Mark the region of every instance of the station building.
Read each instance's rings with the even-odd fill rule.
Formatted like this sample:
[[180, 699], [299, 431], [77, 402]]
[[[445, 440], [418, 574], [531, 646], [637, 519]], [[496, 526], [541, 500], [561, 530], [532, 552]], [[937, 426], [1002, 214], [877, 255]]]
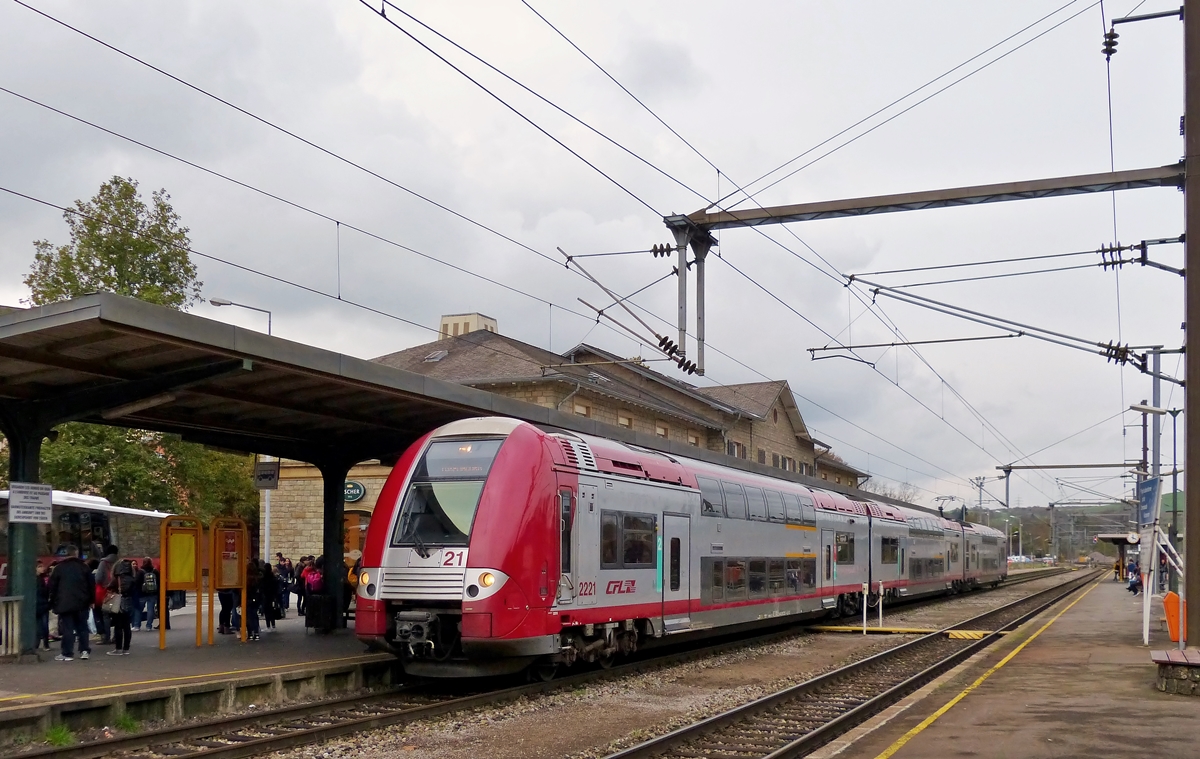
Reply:
[[[786, 380], [700, 388], [653, 371], [645, 359], [621, 357], [583, 343], [560, 355], [500, 334], [495, 320], [477, 313], [442, 316], [438, 340], [373, 359], [381, 364], [472, 387], [690, 445], [844, 485], [857, 486], [867, 475], [846, 464], [825, 445], [810, 435]], [[292, 558], [320, 553], [322, 530], [322, 479], [318, 469], [302, 462], [284, 461], [281, 465], [279, 489], [271, 495], [270, 550]], [[345, 550], [360, 549], [372, 510], [391, 468], [370, 460], [353, 468], [347, 478], [345, 514]], [[265, 514], [260, 507], [260, 540], [264, 539]]]

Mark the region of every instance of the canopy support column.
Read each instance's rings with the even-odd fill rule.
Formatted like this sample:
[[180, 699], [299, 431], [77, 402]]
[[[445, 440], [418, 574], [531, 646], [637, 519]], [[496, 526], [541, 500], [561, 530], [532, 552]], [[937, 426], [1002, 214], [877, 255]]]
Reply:
[[322, 552], [324, 559], [324, 593], [333, 597], [336, 616], [334, 624], [336, 628], [344, 628], [345, 588], [346, 570], [344, 564], [344, 503], [346, 478], [354, 462], [338, 460], [332, 461], [314, 462], [323, 475], [323, 529]]

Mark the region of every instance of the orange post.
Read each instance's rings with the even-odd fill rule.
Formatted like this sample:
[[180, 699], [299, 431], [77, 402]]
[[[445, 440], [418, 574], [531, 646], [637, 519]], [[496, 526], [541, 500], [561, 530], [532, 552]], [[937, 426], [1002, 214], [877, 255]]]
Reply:
[[1183, 639], [1187, 641], [1186, 616], [1187, 601], [1181, 602], [1178, 594], [1172, 591], [1164, 596], [1163, 603], [1170, 639], [1174, 642], [1179, 642], [1181, 622], [1183, 629]]

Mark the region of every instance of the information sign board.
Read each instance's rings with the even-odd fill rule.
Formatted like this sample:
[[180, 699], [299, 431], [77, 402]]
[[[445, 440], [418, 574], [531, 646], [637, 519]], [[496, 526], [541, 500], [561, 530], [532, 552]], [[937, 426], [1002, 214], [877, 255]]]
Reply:
[[9, 522], [33, 523], [50, 524], [52, 520], [52, 486], [48, 484], [12, 482], [9, 488]]
[[278, 459], [271, 461], [255, 461], [254, 482], [256, 489], [261, 490], [271, 490], [278, 489], [280, 470], [280, 461]]
[[1153, 477], [1144, 480], [1138, 484], [1138, 517], [1139, 525], [1144, 527], [1153, 524], [1157, 519], [1159, 509], [1161, 478]]

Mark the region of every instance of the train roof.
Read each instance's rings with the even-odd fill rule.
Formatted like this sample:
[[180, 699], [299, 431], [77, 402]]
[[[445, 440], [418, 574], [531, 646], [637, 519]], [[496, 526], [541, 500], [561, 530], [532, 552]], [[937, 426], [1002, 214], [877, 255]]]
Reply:
[[[131, 508], [112, 505], [106, 498], [67, 491], [52, 490], [52, 505], [82, 511], [91, 511], [162, 519], [174, 515], [167, 512]], [[9, 490], [0, 490], [0, 501], [7, 503], [9, 496]]]

